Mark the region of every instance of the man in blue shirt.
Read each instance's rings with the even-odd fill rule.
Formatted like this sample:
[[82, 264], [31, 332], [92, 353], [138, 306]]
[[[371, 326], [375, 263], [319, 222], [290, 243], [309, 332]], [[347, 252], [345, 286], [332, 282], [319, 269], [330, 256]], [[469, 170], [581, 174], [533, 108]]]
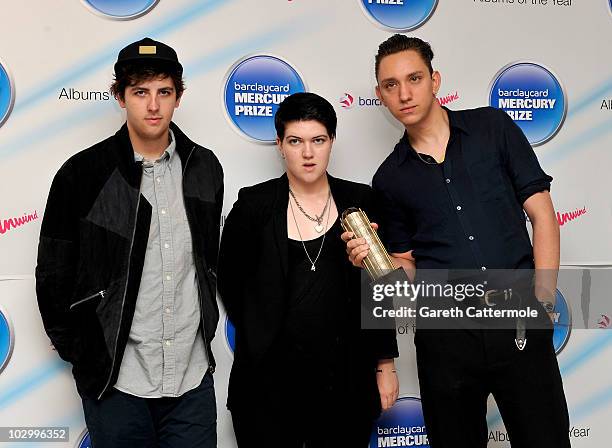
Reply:
[[[373, 177], [373, 186], [381, 201], [380, 223], [383, 239], [396, 265], [403, 267], [412, 276], [425, 270], [468, 270], [486, 277], [493, 270], [536, 270], [535, 285], [522, 290], [527, 302], [542, 313], [539, 328], [527, 328], [527, 345], [520, 327], [491, 330], [478, 327], [435, 330], [417, 328], [415, 337], [420, 387], [425, 421], [432, 448], [453, 447], [485, 448], [487, 444], [486, 410], [489, 393], [494, 396], [514, 447], [569, 447], [569, 418], [552, 339], [552, 328], [544, 311], [552, 311], [559, 259], [559, 230], [549, 192], [551, 178], [541, 168], [534, 152], [524, 135], [505, 112], [492, 108], [452, 111], [440, 106], [436, 99], [441, 82], [441, 75], [431, 67], [433, 53], [429, 44], [419, 39], [397, 34], [381, 44], [376, 58], [377, 96], [395, 118], [404, 125], [406, 132]], [[352, 263], [359, 266], [369, 251], [364, 239], [348, 240], [352, 235], [346, 232], [343, 236]], [[533, 225], [533, 247], [526, 229], [525, 212]], [[511, 307], [519, 294], [503, 294]]]

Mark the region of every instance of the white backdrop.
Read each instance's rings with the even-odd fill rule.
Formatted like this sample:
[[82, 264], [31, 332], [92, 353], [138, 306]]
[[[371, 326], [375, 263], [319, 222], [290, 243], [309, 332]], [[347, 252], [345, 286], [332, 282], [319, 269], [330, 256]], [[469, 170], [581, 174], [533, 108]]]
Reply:
[[[360, 0], [159, 0], [147, 13], [130, 20], [114, 20], [92, 12], [87, 0], [35, 0], [27, 2], [4, 2], [0, 7], [0, 64], [9, 75], [15, 92], [13, 109], [0, 127], [0, 310], [13, 322], [14, 352], [0, 375], [0, 426], [70, 426], [71, 439], [65, 446], [73, 447], [84, 427], [80, 405], [67, 365], [58, 360], [44, 335], [35, 302], [33, 274], [39, 230], [50, 182], [60, 165], [71, 155], [114, 133], [125, 119], [115, 100], [100, 93], [108, 90], [117, 53], [125, 44], [147, 36], [166, 42], [176, 49], [185, 68], [187, 90], [174, 119], [193, 140], [214, 150], [226, 172], [225, 215], [230, 210], [240, 187], [278, 176], [284, 170], [275, 147], [247, 139], [230, 122], [224, 103], [224, 82], [234, 64], [248, 55], [272, 54], [293, 65], [309, 90], [324, 96], [336, 107], [339, 123], [329, 171], [336, 176], [369, 183], [374, 172], [403, 132], [382, 106], [375, 104], [373, 58], [379, 44], [393, 32], [371, 18]], [[430, 18], [409, 33], [431, 42], [435, 52], [434, 67], [442, 73], [441, 99], [445, 96], [451, 109], [476, 107], [488, 104], [491, 86], [498, 72], [513, 62], [529, 60], [550, 70], [564, 88], [568, 111], [557, 134], [535, 150], [545, 170], [553, 176], [552, 196], [562, 224], [562, 264], [567, 265], [612, 266], [612, 176], [608, 173], [612, 162], [612, 67], [608, 59], [612, 40], [612, 14], [610, 0], [536, 1], [439, 0]], [[609, 445], [612, 410], [612, 335], [608, 331], [574, 330], [559, 357], [574, 428], [573, 447], [602, 447]], [[224, 338], [223, 315], [214, 344], [219, 366], [215, 375], [219, 412], [219, 446], [234, 447], [231, 423], [225, 407], [227, 378], [233, 357]], [[411, 332], [398, 334], [402, 356], [399, 361], [402, 396], [418, 396]], [[488, 420], [492, 431], [503, 430], [493, 403]], [[559, 286], [565, 296], [579, 309], [572, 286]], [[405, 0], [406, 6], [378, 5], [389, 8], [418, 7], [428, 1]], [[29, 221], [17, 226], [16, 218], [32, 215]], [[8, 95], [7, 85], [1, 85], [0, 96]], [[491, 442], [491, 446], [509, 446], [508, 442]], [[70, 89], [87, 98], [77, 100]], [[144, 0], [119, 3], [147, 4]]]

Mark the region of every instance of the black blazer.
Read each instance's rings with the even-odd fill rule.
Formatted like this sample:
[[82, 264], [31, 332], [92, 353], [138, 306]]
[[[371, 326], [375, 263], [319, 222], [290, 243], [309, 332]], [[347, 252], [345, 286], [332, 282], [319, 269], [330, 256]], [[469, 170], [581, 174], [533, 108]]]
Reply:
[[[242, 188], [234, 205], [225, 222], [221, 242], [218, 269], [218, 289], [229, 317], [236, 329], [236, 344], [228, 394], [228, 409], [244, 405], [257, 393], [259, 379], [267, 373], [271, 361], [269, 355], [281, 332], [287, 303], [288, 245], [287, 223], [288, 193], [288, 179], [285, 173], [280, 177], [249, 187]], [[354, 365], [355, 378], [351, 379], [356, 385], [360, 399], [374, 416], [380, 412], [380, 402], [377, 389], [375, 368], [378, 360], [397, 357], [398, 353], [394, 330], [375, 331], [371, 330], [363, 331], [359, 329], [360, 289], [360, 269], [353, 267], [347, 259], [344, 271], [338, 273], [339, 278], [346, 283], [354, 318], [353, 333], [346, 336], [350, 344], [350, 351], [355, 354]], [[374, 220], [375, 216], [373, 191], [369, 186], [328, 176], [330, 188], [339, 213], [350, 207], [360, 207]]]

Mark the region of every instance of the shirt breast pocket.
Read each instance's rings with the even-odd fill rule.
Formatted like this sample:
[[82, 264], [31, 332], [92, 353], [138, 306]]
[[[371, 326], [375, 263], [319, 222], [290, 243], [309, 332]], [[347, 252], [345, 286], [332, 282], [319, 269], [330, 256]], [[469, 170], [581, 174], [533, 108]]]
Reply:
[[471, 182], [474, 188], [474, 192], [479, 200], [484, 201], [495, 201], [502, 200], [507, 192], [507, 184], [501, 163], [497, 158], [491, 157], [492, 158], [481, 159], [474, 162], [468, 167]]

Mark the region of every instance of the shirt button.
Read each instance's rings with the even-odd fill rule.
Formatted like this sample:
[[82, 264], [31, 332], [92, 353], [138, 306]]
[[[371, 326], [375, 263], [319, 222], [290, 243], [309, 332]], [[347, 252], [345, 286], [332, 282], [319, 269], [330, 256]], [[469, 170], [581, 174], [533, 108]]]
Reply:
[[168, 347], [169, 346], [172, 344], [172, 341], [170, 340], [166, 340], [165, 343]]
[[161, 177], [157, 177], [156, 180], [159, 184], [161, 181]]
[[164, 215], [166, 214], [166, 209], [161, 208], [163, 209], [161, 209], [161, 214], [165, 214]]
[[168, 249], [170, 246], [168, 243], [165, 243], [164, 246], [164, 248]]
[[165, 311], [168, 315], [171, 311], [171, 310], [168, 306], [166, 309], [165, 307]]
[[482, 271], [486, 271], [487, 268], [484, 266], [482, 266], [481, 269]]
[[171, 275], [166, 275], [166, 280], [170, 281], [172, 279]]
[[455, 208], [459, 211], [463, 208], [460, 206], [458, 206]]
[[452, 181], [448, 178], [446, 180], [447, 185], [448, 184]]
[[470, 241], [473, 241], [474, 240], [474, 236], [470, 235], [469, 238]]

